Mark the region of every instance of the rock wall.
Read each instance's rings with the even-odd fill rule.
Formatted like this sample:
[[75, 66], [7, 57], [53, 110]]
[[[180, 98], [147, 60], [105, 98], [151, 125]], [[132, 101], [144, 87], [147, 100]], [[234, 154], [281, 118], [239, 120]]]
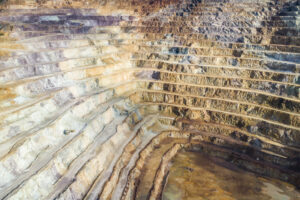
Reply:
[[300, 96], [299, 92], [300, 52], [300, 2], [293, 0], [265, 0], [261, 1], [241, 0], [150, 0], [146, 1], [132, 0], [97, 1], [55, 0], [5, 0], [1, 2], [0, 23], [0, 199], [159, 199], [171, 159], [180, 149], [199, 151], [232, 162], [238, 166], [265, 176], [277, 178], [299, 186], [300, 146]]

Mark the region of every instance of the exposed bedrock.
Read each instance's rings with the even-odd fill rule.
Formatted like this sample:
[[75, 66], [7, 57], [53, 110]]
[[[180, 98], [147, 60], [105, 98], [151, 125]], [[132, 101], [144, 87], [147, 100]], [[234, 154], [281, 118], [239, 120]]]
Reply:
[[300, 0], [263, 0], [259, 1], [243, 0], [112, 0], [108, 1], [46, 0], [3, 0], [0, 5], [0, 199], [140, 199], [161, 199], [174, 158], [181, 151], [198, 151], [217, 160], [221, 160], [261, 176], [281, 180], [300, 188]]

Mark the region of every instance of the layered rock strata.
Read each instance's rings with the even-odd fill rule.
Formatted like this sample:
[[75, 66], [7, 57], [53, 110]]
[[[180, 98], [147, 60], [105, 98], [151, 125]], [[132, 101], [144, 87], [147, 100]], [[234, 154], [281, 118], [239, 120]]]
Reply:
[[300, 186], [300, 96], [299, 92], [300, 52], [300, 2], [291, 0], [274, 1], [226, 0], [137, 1], [47, 1], [22, 0], [22, 1], [1, 1], [0, 24], [0, 58], [0, 199], [160, 199], [172, 158], [182, 149], [204, 152], [208, 155], [228, 161], [240, 167], [261, 175], [279, 179]]

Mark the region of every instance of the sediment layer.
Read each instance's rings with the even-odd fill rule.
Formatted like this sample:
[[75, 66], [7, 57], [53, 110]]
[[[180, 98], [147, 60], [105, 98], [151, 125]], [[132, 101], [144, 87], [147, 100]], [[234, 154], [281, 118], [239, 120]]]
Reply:
[[261, 1], [237, 0], [123, 1], [48, 1], [22, 0], [22, 1], [1, 1], [0, 24], [0, 174], [0, 199], [160, 199], [172, 159], [180, 149], [197, 151], [231, 162], [237, 166], [262, 175], [282, 180], [300, 186], [300, 166], [300, 77], [300, 1], [288, 0], [265, 0]]

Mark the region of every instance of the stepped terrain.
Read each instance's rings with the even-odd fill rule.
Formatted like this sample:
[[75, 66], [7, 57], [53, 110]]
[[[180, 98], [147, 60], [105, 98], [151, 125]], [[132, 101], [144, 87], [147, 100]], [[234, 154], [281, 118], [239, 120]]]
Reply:
[[[205, 156], [257, 175], [283, 182], [296, 190], [300, 188], [300, 0], [86, 0], [1, 0], [0, 5], [0, 199], [60, 199], [108, 199], [119, 200], [132, 199], [141, 200], [168, 199], [166, 195], [171, 181], [179, 180], [182, 175], [174, 176], [174, 168], [184, 162], [194, 163], [185, 157], [186, 152], [201, 152], [201, 164]], [[185, 170], [200, 174], [204, 171], [185, 166]], [[296, 194], [289, 199], [299, 199]], [[211, 199], [223, 199], [211, 195]]]

